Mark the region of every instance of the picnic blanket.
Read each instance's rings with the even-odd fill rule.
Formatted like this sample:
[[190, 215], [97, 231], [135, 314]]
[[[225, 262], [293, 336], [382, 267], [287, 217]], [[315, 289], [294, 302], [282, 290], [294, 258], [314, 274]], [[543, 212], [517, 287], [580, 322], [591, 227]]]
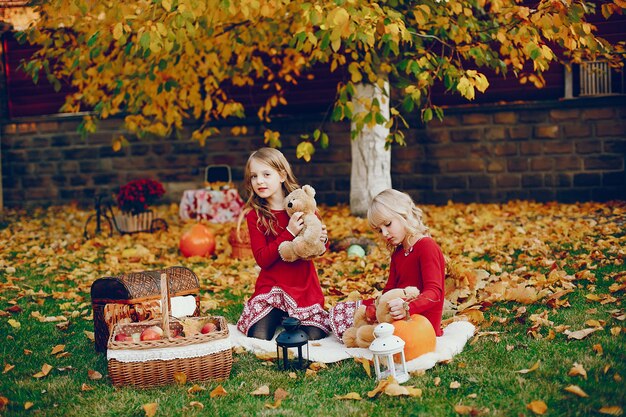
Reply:
[[[466, 343], [474, 334], [475, 326], [466, 320], [449, 323], [443, 330], [443, 336], [437, 337], [436, 350], [407, 362], [407, 371], [426, 370], [432, 368], [439, 362], [449, 360], [462, 351]], [[369, 349], [359, 348], [348, 348], [338, 339], [333, 334], [323, 339], [309, 342], [309, 360], [315, 362], [332, 363], [347, 359], [356, 357], [372, 359], [372, 355]], [[276, 344], [274, 340], [264, 340], [247, 337], [237, 329], [235, 325], [228, 324], [232, 346], [238, 346], [256, 354], [276, 353]]]

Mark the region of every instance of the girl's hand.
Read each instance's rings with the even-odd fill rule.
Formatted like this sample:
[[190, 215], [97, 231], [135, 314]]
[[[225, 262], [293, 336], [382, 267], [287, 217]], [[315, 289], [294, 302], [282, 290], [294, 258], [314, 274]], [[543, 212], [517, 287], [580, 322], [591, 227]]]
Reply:
[[291, 234], [295, 236], [302, 230], [304, 226], [304, 222], [302, 218], [303, 214], [303, 212], [294, 212], [290, 219], [290, 220], [288, 224], [287, 229]]
[[321, 234], [320, 239], [325, 245], [328, 240], [328, 236], [327, 229], [326, 225], [322, 223], [322, 230]]
[[394, 320], [400, 320], [406, 317], [406, 312], [404, 306], [405, 301], [401, 298], [396, 298], [388, 301], [388, 306], [390, 314]]

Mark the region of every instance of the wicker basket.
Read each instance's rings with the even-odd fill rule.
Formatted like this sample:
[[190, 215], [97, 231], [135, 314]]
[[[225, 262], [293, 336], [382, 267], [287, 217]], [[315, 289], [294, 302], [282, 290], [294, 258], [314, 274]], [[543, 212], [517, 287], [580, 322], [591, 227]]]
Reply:
[[230, 232], [228, 239], [229, 244], [231, 245], [232, 251], [232, 255], [234, 258], [241, 259], [249, 258], [253, 257], [253, 254], [250, 241], [250, 237], [247, 228], [242, 228], [238, 234], [237, 229], [233, 228]]
[[95, 349], [100, 352], [106, 351], [108, 340], [113, 327], [119, 322], [136, 322], [157, 319], [162, 315], [159, 300], [161, 296], [160, 279], [162, 271], [167, 274], [170, 297], [194, 296], [196, 307], [193, 316], [199, 316], [199, 282], [195, 273], [190, 269], [179, 266], [175, 266], [160, 270], [125, 273], [116, 277], [105, 277], [95, 280], [91, 287], [91, 294], [94, 319], [95, 343]]
[[[179, 373], [185, 373], [187, 382], [193, 382], [225, 379], [229, 377], [232, 366], [232, 352], [226, 320], [220, 316], [207, 318], [197, 317], [189, 317], [184, 320], [207, 322], [211, 321], [216, 325], [216, 329], [208, 334], [199, 334], [183, 337], [174, 337], [175, 334], [182, 332], [183, 328], [181, 321], [169, 316], [167, 281], [166, 274], [162, 274], [161, 280], [163, 313], [161, 320], [154, 320], [137, 323], [117, 323], [110, 336], [107, 347], [108, 371], [113, 386], [129, 385], [142, 388], [147, 388], [171, 384], [176, 382], [175, 376]], [[115, 336], [120, 333], [134, 334], [154, 325], [160, 325], [164, 331], [164, 338], [159, 340], [145, 341], [116, 341]]]

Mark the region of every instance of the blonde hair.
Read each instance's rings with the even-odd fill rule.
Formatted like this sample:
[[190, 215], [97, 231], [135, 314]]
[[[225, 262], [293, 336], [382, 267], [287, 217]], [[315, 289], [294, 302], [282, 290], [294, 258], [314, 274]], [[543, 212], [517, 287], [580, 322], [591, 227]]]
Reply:
[[367, 216], [370, 227], [377, 229], [381, 224], [386, 223], [393, 219], [399, 220], [404, 226], [408, 234], [412, 236], [420, 235], [430, 236], [429, 228], [423, 224], [423, 212], [414, 203], [412, 199], [408, 194], [392, 189], [386, 189], [374, 197], [368, 210]]
[[258, 219], [257, 225], [261, 226], [265, 229], [267, 234], [277, 235], [276, 224], [276, 218], [270, 209], [266, 200], [256, 195], [252, 186], [250, 168], [251, 162], [254, 160], [261, 162], [269, 166], [281, 174], [285, 176], [285, 180], [282, 184], [282, 188], [285, 196], [300, 187], [288, 162], [282, 152], [274, 148], [264, 147], [252, 153], [249, 157], [244, 170], [244, 188], [249, 195], [243, 210], [238, 219], [237, 230], [238, 235], [243, 219], [246, 214], [252, 210], [256, 212]]

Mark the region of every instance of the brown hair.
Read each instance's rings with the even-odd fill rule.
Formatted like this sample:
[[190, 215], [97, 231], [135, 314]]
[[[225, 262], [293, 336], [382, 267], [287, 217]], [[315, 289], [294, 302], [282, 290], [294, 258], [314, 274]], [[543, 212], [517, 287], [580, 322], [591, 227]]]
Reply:
[[276, 226], [276, 219], [274, 215], [271, 211], [266, 200], [260, 197], [255, 193], [251, 183], [250, 165], [253, 160], [259, 161], [269, 166], [285, 176], [285, 180], [282, 184], [283, 191], [286, 196], [294, 190], [300, 188], [288, 162], [282, 152], [274, 148], [264, 147], [252, 153], [249, 157], [244, 170], [244, 187], [249, 196], [238, 220], [237, 228], [238, 234], [243, 219], [248, 212], [254, 209], [258, 217], [258, 226], [262, 227], [266, 230], [266, 234], [277, 235]]

